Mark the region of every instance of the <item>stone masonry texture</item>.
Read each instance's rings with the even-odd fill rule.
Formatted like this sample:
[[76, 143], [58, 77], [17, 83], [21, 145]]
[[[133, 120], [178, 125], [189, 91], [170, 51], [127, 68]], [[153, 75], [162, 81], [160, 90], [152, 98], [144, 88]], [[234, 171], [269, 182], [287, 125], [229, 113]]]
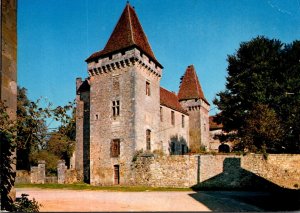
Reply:
[[134, 185], [140, 185], [162, 187], [198, 187], [218, 189], [258, 189], [256, 190], [283, 188], [294, 189], [298, 189], [300, 185], [300, 155], [282, 154], [269, 154], [266, 160], [263, 155], [258, 154], [238, 155], [196, 155], [174, 156], [148, 157], [138, 157], [136, 161], [132, 163], [132, 167], [134, 176]]
[[[0, 67], [1, 65], [0, 74], [0, 100], [3, 101], [8, 108], [8, 112], [10, 119], [14, 120], [16, 119], [17, 99], [17, 0], [0, 0], [1, 14], [1, 21], [0, 25], [1, 31], [1, 50]], [[9, 195], [14, 201], [16, 193], [14, 187], [12, 187]], [[14, 170], [16, 169], [15, 156], [15, 152], [12, 156], [13, 162], [11, 165]]]

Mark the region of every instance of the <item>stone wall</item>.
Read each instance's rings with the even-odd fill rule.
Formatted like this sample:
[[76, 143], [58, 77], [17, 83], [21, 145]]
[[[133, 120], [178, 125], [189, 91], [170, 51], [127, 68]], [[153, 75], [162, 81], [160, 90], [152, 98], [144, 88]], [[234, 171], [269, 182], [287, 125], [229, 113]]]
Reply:
[[251, 154], [243, 156], [239, 155], [223, 154], [225, 155], [197, 155], [150, 157], [138, 157], [136, 161], [132, 164], [134, 184], [139, 185], [171, 187], [192, 187], [224, 189], [277, 189], [281, 188], [297, 189], [300, 185], [300, 155], [284, 155], [286, 154], [277, 155], [269, 154], [266, 160], [262, 155], [255, 154]]
[[[159, 136], [161, 144], [161, 148], [157, 149], [163, 151], [163, 153], [170, 154], [170, 153], [174, 154], [182, 154], [181, 145], [183, 145], [186, 147], [189, 147], [189, 116], [186, 115], [180, 112], [174, 110], [170, 108], [163, 106], [161, 106], [161, 113], [162, 118], [160, 124]], [[179, 147], [175, 148], [175, 153], [171, 149], [171, 143], [173, 142]], [[172, 110], [174, 113], [174, 126], [171, 122], [171, 114]], [[184, 116], [184, 126], [182, 126], [182, 116]]]
[[31, 167], [30, 175], [31, 181], [31, 183], [44, 184], [45, 182], [46, 175], [45, 170], [45, 161], [39, 161], [38, 164], [38, 166], [35, 166]]
[[197, 184], [197, 156], [181, 155], [172, 155], [174, 156], [150, 157], [138, 157], [132, 166], [134, 177], [133, 177], [135, 186], [136, 185], [150, 186], [157, 187], [189, 187]]
[[16, 173], [15, 183], [22, 184], [26, 184], [31, 183], [30, 174], [30, 172], [26, 170], [17, 170]]

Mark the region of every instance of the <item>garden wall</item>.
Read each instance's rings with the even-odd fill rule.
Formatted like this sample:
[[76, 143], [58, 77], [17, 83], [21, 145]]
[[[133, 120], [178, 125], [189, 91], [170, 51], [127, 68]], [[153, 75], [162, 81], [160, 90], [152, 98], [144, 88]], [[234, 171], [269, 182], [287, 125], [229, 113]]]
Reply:
[[282, 154], [277, 155], [269, 154], [266, 159], [262, 155], [256, 154], [249, 154], [244, 156], [228, 154], [218, 155], [165, 156], [159, 157], [138, 157], [132, 166], [133, 170], [133, 184], [138, 185], [173, 187], [193, 187], [228, 189], [262, 189], [266, 188], [271, 189], [283, 187], [283, 188], [296, 189], [300, 187], [300, 155]]

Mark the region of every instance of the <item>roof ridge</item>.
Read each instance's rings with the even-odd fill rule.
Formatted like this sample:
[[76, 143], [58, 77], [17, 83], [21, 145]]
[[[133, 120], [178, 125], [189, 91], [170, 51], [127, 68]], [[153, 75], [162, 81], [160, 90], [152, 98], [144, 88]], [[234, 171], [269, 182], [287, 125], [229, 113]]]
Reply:
[[127, 7], [129, 18], [129, 22], [130, 30], [131, 38], [134, 44], [135, 43], [136, 43], [134, 38], [133, 33], [132, 23], [130, 9], [129, 11], [130, 7], [129, 9], [130, 5], [128, 1]]

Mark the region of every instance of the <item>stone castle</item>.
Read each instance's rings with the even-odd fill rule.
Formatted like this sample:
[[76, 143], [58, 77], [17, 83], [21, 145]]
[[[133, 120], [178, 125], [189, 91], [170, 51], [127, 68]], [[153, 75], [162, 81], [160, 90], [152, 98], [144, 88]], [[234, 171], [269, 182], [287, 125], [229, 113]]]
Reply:
[[188, 66], [181, 80], [179, 92], [175, 94], [160, 86], [163, 66], [157, 60], [152, 50], [134, 9], [128, 2], [104, 49], [91, 55], [86, 59], [89, 77], [84, 80], [76, 78], [76, 89], [77, 93], [76, 100], [77, 107], [76, 116], [76, 138], [75, 169], [82, 174], [84, 181], [96, 185], [130, 184], [133, 178], [131, 164], [138, 152], [148, 155], [155, 153], [169, 155], [176, 155], [199, 151], [200, 148], [209, 148], [209, 110], [210, 106], [204, 95], [193, 65]]

